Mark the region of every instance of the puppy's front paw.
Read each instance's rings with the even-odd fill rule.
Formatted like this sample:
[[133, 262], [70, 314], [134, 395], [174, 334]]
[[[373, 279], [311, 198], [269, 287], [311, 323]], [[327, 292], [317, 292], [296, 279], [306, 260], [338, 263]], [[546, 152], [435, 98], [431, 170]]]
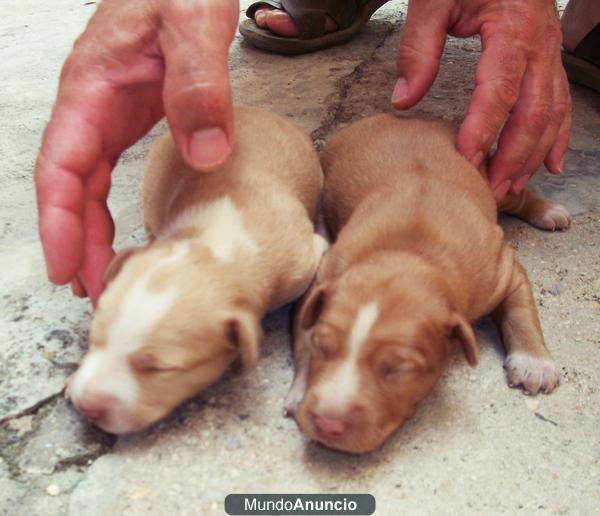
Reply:
[[527, 353], [518, 352], [509, 354], [505, 360], [504, 367], [507, 372], [507, 379], [510, 387], [515, 387], [522, 386], [526, 393], [534, 395], [540, 392], [547, 394], [551, 392], [559, 383], [560, 377], [558, 369], [554, 362], [551, 358], [535, 356]]
[[560, 230], [565, 230], [569, 228], [572, 222], [572, 218], [568, 210], [563, 206], [559, 204], [552, 204], [545, 212], [535, 215], [530, 222], [535, 226], [540, 229], [551, 231]]

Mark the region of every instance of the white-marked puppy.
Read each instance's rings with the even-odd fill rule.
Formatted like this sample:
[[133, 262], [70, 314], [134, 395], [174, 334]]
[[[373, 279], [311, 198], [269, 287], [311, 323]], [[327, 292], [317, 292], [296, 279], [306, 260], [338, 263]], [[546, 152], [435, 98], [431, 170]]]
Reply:
[[[455, 342], [461, 345], [470, 364], [476, 365], [478, 352], [471, 322], [493, 310], [508, 354], [505, 363], [510, 385], [521, 385], [528, 393], [551, 392], [558, 383], [559, 374], [544, 343], [530, 283], [511, 246], [504, 243], [502, 230], [497, 223], [497, 208], [487, 181], [454, 148], [454, 131], [439, 122], [396, 118], [390, 115], [380, 115], [360, 121], [338, 133], [321, 154], [325, 180], [323, 200], [325, 219], [335, 243], [324, 255], [315, 283], [300, 305], [295, 322], [296, 377], [286, 403], [287, 412], [295, 415], [300, 427], [311, 438], [338, 449], [359, 453], [374, 449], [413, 412], [441, 376]], [[500, 208], [544, 229], [567, 228], [571, 218], [564, 207], [550, 204], [528, 192], [510, 196]]]
[[284, 119], [259, 109], [239, 106], [235, 112], [234, 150], [231, 160], [221, 169], [206, 175], [190, 170], [179, 155], [169, 134], [160, 137], [152, 148], [144, 182], [145, 221], [150, 241], [146, 247], [126, 250], [117, 255], [107, 271], [107, 288], [101, 297], [91, 327], [89, 352], [68, 385], [68, 394], [79, 411], [106, 431], [119, 434], [138, 430], [167, 415], [176, 406], [215, 381], [234, 362], [248, 368], [256, 363], [262, 338], [261, 319], [267, 310], [301, 295], [312, 280], [327, 242], [315, 233], [313, 223], [322, 180], [319, 161], [309, 137]]

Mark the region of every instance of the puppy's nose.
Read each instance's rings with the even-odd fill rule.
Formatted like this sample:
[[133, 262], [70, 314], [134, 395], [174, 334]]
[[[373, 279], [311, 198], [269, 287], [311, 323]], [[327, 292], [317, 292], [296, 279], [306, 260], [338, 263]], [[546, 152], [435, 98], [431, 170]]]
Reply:
[[340, 438], [347, 430], [347, 423], [346, 423], [340, 419], [317, 415], [313, 415], [314, 424], [318, 431], [320, 433], [327, 438], [334, 439]]
[[117, 401], [114, 397], [98, 394], [96, 395], [91, 395], [87, 396], [77, 404], [77, 409], [87, 418], [93, 422], [102, 421], [110, 409], [110, 407]]

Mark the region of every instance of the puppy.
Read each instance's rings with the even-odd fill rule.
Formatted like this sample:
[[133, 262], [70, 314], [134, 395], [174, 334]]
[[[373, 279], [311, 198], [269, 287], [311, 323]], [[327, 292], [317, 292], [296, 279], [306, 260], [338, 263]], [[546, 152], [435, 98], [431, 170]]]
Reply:
[[220, 169], [207, 175], [191, 170], [179, 156], [170, 133], [158, 138], [151, 151], [144, 181], [144, 213], [149, 242], [145, 247], [124, 250], [117, 255], [106, 272], [107, 289], [100, 298], [91, 326], [89, 352], [67, 386], [67, 393], [79, 411], [104, 430], [113, 433], [135, 432], [164, 417], [176, 406], [216, 381], [233, 362], [247, 369], [256, 363], [262, 338], [261, 319], [267, 310], [303, 294], [313, 278], [327, 242], [314, 232], [315, 211], [323, 179], [318, 157], [308, 136], [278, 116], [255, 108], [238, 107], [235, 112], [233, 157]]
[[[510, 386], [522, 386], [528, 393], [551, 392], [559, 382], [559, 374], [544, 343], [530, 283], [512, 248], [503, 242], [503, 233], [497, 222], [497, 207], [483, 170], [477, 171], [455, 149], [455, 131], [435, 121], [403, 119], [386, 114], [365, 119], [341, 131], [324, 149], [321, 160], [325, 176], [323, 201], [325, 220], [336, 243], [324, 254], [314, 285], [301, 303], [295, 322], [295, 379], [286, 403], [286, 412], [294, 414], [301, 429], [311, 438], [333, 448], [358, 453], [373, 450], [411, 415], [441, 377], [455, 343], [460, 345], [468, 362], [474, 367], [479, 354], [471, 322], [493, 311], [507, 352], [505, 364]], [[500, 208], [543, 229], [567, 229], [571, 217], [564, 207], [551, 204], [526, 191], [509, 197]]]

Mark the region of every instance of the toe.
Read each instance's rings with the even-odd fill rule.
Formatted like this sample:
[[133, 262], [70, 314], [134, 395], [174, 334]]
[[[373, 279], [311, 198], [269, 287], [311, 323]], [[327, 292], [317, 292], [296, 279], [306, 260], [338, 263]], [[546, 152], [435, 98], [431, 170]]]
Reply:
[[273, 10], [268, 12], [266, 18], [266, 24], [271, 31], [276, 34], [287, 37], [295, 37], [299, 35], [298, 29], [295, 23], [289, 15], [289, 14], [284, 11], [278, 10]]
[[504, 366], [507, 372], [507, 376], [508, 382], [511, 387], [522, 387], [526, 393], [534, 395], [540, 392], [548, 394], [559, 384], [559, 373], [554, 361], [550, 358], [533, 356], [525, 353], [513, 353], [506, 358]]
[[268, 13], [273, 9], [264, 7], [256, 10], [254, 18], [256, 23], [258, 27], [263, 28], [267, 28], [267, 19]]
[[556, 230], [564, 230], [568, 229], [571, 223], [572, 219], [570, 214], [564, 206], [557, 204], [555, 204], [546, 211], [539, 221], [537, 225], [542, 229], [553, 231]]
[[[256, 21], [259, 26], [263, 28], [267, 27], [275, 34], [286, 37], [298, 37], [300, 33], [296, 24], [287, 12], [277, 9], [265, 10], [263, 21], [264, 25], [261, 25], [257, 19]], [[330, 32], [337, 30], [337, 24], [331, 17], [327, 16], [326, 18], [325, 31]]]

